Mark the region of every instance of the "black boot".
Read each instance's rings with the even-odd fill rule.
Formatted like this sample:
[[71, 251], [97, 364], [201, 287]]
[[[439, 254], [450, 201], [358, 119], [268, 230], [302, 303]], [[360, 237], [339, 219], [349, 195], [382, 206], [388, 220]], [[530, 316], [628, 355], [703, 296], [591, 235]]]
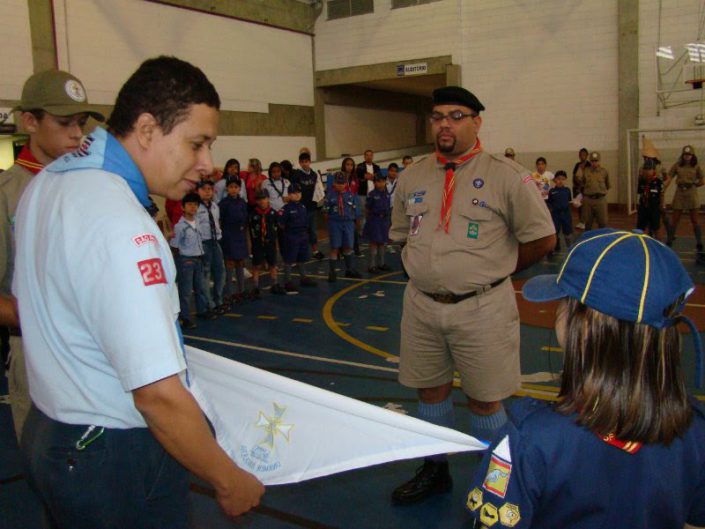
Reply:
[[452, 479], [448, 467], [448, 461], [436, 462], [426, 458], [423, 465], [417, 469], [415, 477], [395, 489], [392, 494], [392, 499], [394, 503], [401, 504], [409, 504], [418, 502], [432, 495], [449, 491], [452, 486]]

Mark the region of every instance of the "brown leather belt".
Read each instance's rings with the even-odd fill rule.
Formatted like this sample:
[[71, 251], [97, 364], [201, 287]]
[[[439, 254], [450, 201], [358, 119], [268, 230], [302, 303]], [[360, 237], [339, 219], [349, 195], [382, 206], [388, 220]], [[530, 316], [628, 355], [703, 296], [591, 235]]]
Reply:
[[455, 304], [464, 300], [486, 292], [504, 282], [508, 278], [506, 277], [496, 281], [477, 290], [465, 294], [441, 293], [431, 293], [420, 291], [425, 295], [439, 303], [448, 304]]
[[588, 198], [593, 199], [599, 199], [604, 197], [606, 195], [604, 194], [594, 194], [590, 195], [586, 195]]
[[678, 184], [678, 188], [681, 190], [686, 190], [690, 189], [694, 187], [694, 184]]

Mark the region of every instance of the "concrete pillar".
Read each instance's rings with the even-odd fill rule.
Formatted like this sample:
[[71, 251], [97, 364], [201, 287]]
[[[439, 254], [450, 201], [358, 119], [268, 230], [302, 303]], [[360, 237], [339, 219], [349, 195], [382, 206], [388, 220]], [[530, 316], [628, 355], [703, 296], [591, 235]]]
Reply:
[[618, 0], [618, 174], [616, 179], [618, 188], [618, 200], [620, 204], [627, 204], [627, 182], [630, 176], [627, 172], [627, 162], [629, 154], [626, 134], [628, 129], [639, 128], [639, 80], [638, 76], [639, 56], [638, 26], [639, 20], [639, 0]]
[[41, 71], [57, 67], [57, 52], [55, 42], [55, 35], [52, 2], [51, 0], [27, 0], [29, 11], [30, 28], [32, 45], [33, 63], [33, 68], [34, 72]]

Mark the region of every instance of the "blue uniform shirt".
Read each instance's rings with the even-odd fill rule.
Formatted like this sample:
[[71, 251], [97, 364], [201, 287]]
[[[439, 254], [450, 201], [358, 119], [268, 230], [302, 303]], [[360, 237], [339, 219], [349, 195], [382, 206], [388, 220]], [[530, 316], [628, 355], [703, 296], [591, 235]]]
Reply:
[[203, 246], [201, 236], [196, 227], [196, 223], [195, 218], [193, 224], [188, 221], [182, 216], [174, 228], [174, 236], [170, 242], [171, 246], [179, 250], [179, 255], [186, 257], [193, 257], [200, 256], [204, 254]]
[[585, 428], [577, 425], [572, 418], [556, 413], [549, 404], [531, 399], [521, 399], [512, 406], [512, 420], [499, 431], [487, 452], [469, 488], [466, 505], [470, 513], [477, 521], [476, 527], [503, 527], [555, 529], [634, 528], [645, 529], [682, 528], [686, 522], [696, 526], [705, 526], [705, 416], [702, 409], [695, 408], [692, 423], [686, 434], [669, 445], [645, 445], [633, 453], [609, 444]]
[[116, 428], [147, 427], [144, 418], [135, 407], [131, 391], [175, 374], [185, 374], [186, 365], [176, 320], [179, 312], [179, 300], [175, 282], [176, 271], [168, 244], [145, 208], [149, 203], [146, 184], [140, 171], [119, 142], [103, 128], [95, 128], [75, 153], [62, 156], [35, 177], [23, 195], [18, 208], [16, 231], [18, 248], [13, 290], [19, 301], [31, 399], [41, 411], [55, 420], [70, 424], [92, 424]]
[[306, 206], [299, 202], [288, 202], [283, 208], [281, 214], [280, 222], [284, 229], [285, 235], [291, 235], [307, 233], [308, 229], [308, 214]]
[[269, 245], [276, 244], [277, 239], [279, 214], [275, 210], [270, 207], [266, 212], [260, 212], [257, 207], [251, 212], [248, 220], [251, 240], [253, 244], [264, 246]]
[[375, 189], [368, 194], [367, 198], [366, 207], [369, 215], [378, 218], [385, 218], [389, 216], [391, 208], [390, 203], [389, 194], [386, 189], [382, 191]]
[[547, 199], [549, 207], [552, 211], [564, 211], [570, 209], [571, 193], [570, 189], [564, 186], [565, 187], [554, 187], [549, 190]]
[[[340, 193], [331, 188], [327, 193], [325, 198], [324, 205], [325, 210], [328, 216], [329, 221], [354, 221], [359, 215], [357, 198], [354, 194], [347, 190]], [[342, 195], [342, 211], [340, 206], [339, 195]]]

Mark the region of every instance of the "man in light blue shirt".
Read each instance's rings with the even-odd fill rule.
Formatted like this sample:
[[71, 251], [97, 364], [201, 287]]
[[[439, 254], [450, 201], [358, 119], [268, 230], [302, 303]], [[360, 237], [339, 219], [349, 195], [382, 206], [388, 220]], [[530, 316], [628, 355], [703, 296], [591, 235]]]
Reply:
[[180, 332], [176, 320], [179, 308], [174, 265], [169, 246], [145, 208], [150, 204], [148, 193], [178, 201], [213, 169], [210, 148], [217, 134], [219, 96], [200, 69], [170, 56], [145, 61], [120, 90], [108, 125], [110, 132], [97, 127], [75, 152], [61, 157], [35, 177], [20, 201], [16, 222], [17, 254], [13, 291], [17, 298], [22, 322], [32, 407], [26, 422], [21, 445], [28, 482], [42, 499], [54, 527], [76, 529], [106, 527], [184, 529], [188, 526], [188, 470], [210, 484], [225, 514], [239, 515], [258, 503], [264, 488], [255, 477], [237, 467], [217, 444], [195, 399], [188, 390], [188, 374]]

